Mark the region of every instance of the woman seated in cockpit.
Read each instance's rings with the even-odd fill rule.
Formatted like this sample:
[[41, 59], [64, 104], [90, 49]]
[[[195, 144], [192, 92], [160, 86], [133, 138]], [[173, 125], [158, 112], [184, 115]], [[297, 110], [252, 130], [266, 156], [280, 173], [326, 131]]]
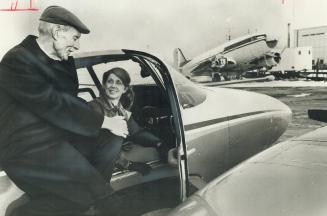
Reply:
[[[160, 148], [162, 147], [162, 143], [159, 138], [155, 136], [143, 128], [139, 126], [135, 120], [131, 117], [131, 113], [129, 110], [133, 104], [134, 94], [130, 86], [131, 79], [127, 71], [122, 68], [118, 67], [111, 69], [104, 73], [102, 79], [102, 84], [105, 91], [105, 95], [102, 95], [88, 103], [92, 108], [106, 116], [111, 117], [115, 117], [120, 116], [126, 120], [128, 129], [128, 135], [125, 141], [131, 141], [135, 143], [139, 144], [145, 147], [153, 147]], [[121, 169], [125, 169], [130, 170], [137, 171], [144, 175], [151, 171], [151, 167], [145, 163], [142, 162], [130, 161], [126, 159], [121, 155], [117, 161], [117, 167]]]

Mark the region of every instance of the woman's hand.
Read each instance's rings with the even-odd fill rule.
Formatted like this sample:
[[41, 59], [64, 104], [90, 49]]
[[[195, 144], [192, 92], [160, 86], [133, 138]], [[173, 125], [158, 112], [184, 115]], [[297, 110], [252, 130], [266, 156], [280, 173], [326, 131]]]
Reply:
[[121, 137], [126, 138], [128, 135], [129, 134], [126, 120], [125, 119], [123, 116], [107, 117], [105, 115], [104, 120], [102, 126], [102, 128], [105, 128], [109, 130], [114, 134]]

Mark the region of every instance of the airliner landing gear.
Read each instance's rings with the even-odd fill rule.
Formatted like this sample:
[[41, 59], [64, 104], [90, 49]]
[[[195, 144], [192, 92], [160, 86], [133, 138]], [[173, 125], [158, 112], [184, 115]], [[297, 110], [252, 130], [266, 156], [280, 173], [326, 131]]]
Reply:
[[217, 82], [221, 81], [221, 77], [219, 73], [212, 73], [212, 80], [213, 82]]

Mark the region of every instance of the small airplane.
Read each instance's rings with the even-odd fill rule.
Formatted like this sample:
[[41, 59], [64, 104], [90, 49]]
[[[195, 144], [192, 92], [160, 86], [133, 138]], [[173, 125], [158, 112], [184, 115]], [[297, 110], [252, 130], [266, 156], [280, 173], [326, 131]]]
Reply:
[[[173, 210], [165, 213], [170, 216], [194, 216], [198, 215], [209, 216], [254, 216], [258, 215], [275, 216], [318, 216], [327, 215], [326, 200], [327, 202], [327, 125], [301, 136], [293, 138], [285, 142], [279, 143], [247, 160], [214, 180], [201, 190], [196, 193], [185, 202]], [[327, 110], [314, 110], [308, 110], [309, 118], [327, 123]]]
[[[153, 168], [149, 174], [142, 176], [140, 173], [126, 170], [115, 172], [110, 183], [117, 191], [113, 196], [121, 192], [126, 196], [140, 195], [140, 197], [127, 197], [123, 199], [125, 204], [130, 204], [128, 208], [120, 208], [121, 211], [131, 211], [124, 215], [141, 215], [147, 212], [168, 207], [175, 207], [193, 193], [221, 174], [237, 164], [272, 145], [286, 129], [291, 118], [291, 109], [277, 99], [258, 93], [232, 89], [206, 87], [195, 84], [153, 55], [144, 52], [129, 50], [112, 50], [79, 54], [74, 57], [80, 83], [80, 96], [86, 100], [90, 100], [104, 92], [100, 82], [103, 72], [113, 67], [119, 66], [125, 68], [130, 74], [132, 78], [132, 88], [135, 94], [135, 102], [131, 110], [136, 121], [141, 125], [160, 138], [167, 146], [167, 158], [162, 158], [155, 147], [142, 147], [136, 143], [126, 154], [127, 158], [134, 161], [146, 162]], [[7, 176], [5, 172], [0, 172], [0, 216], [8, 215], [13, 208], [27, 199], [23, 194]], [[134, 209], [129, 199], [139, 203]], [[157, 192], [158, 188], [165, 188], [165, 191]], [[147, 193], [151, 193], [151, 197], [146, 200]], [[108, 206], [108, 214], [112, 210], [112, 206]]]
[[266, 34], [257, 33], [240, 37], [227, 42], [196, 57], [191, 60], [187, 60], [181, 50], [178, 48], [174, 50], [174, 67], [180, 71], [185, 76], [193, 81], [200, 82], [214, 82], [223, 80], [229, 80], [233, 77], [239, 78], [243, 72], [258, 69], [264, 69], [269, 70], [280, 61], [280, 53], [272, 49], [277, 45], [278, 40], [268, 40]]

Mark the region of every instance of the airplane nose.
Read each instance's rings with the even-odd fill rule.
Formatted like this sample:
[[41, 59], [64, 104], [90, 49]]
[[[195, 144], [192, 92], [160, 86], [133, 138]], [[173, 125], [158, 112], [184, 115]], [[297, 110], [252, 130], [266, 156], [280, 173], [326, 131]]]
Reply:
[[272, 130], [271, 139], [275, 141], [284, 133], [288, 126], [288, 125], [291, 121], [292, 116], [292, 112], [290, 108], [286, 105], [283, 103], [279, 101], [277, 101], [273, 104], [275, 104], [275, 112], [274, 110], [271, 114], [271, 128]]

